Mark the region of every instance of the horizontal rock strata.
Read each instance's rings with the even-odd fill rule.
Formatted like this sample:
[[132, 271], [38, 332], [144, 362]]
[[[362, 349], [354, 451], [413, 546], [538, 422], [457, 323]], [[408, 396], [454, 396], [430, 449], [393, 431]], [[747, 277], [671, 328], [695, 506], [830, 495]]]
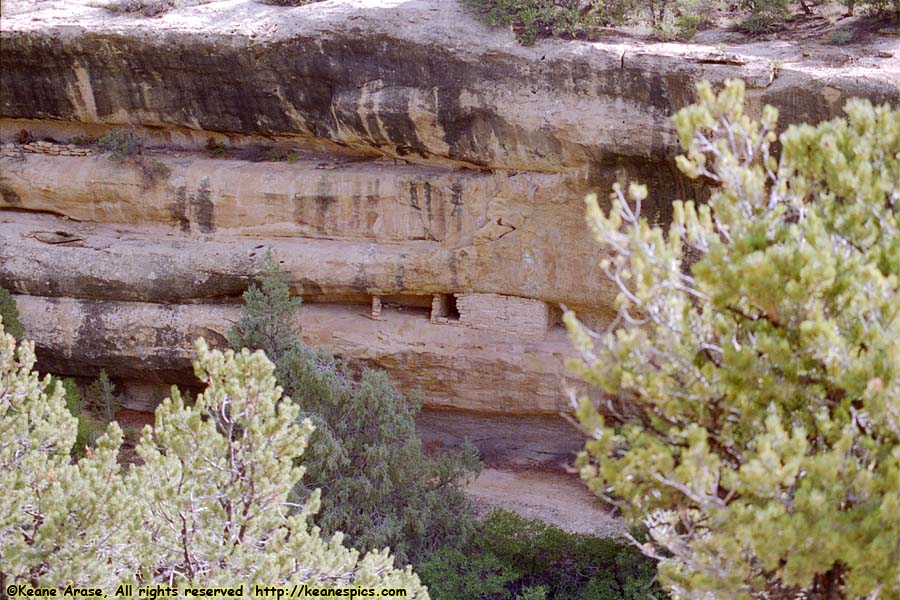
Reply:
[[[401, 388], [425, 391], [424, 429], [428, 443], [454, 446], [464, 437], [478, 438], [483, 455], [499, 462], [564, 461], [581, 441], [556, 414], [569, 406], [566, 388], [577, 387], [563, 366], [571, 350], [558, 321], [561, 303], [598, 325], [609, 322], [615, 291], [598, 269], [602, 255], [585, 228], [583, 196], [629, 178], [647, 182], [652, 194], [644, 209], [654, 223], [666, 224], [673, 198], [704, 198], [703, 188], [679, 175], [672, 160], [677, 146], [669, 115], [692, 101], [697, 81], [746, 80], [750, 113], [758, 114], [765, 102], [779, 107], [783, 124], [834, 118], [852, 95], [900, 104], [900, 60], [871, 53], [851, 57], [843, 49], [767, 43], [717, 48], [610, 39], [599, 43], [543, 40], [533, 47], [520, 47], [510, 32], [487, 28], [451, 0], [366, 1], [338, 0], [287, 9], [250, 0], [227, 0], [172, 11], [158, 18], [111, 14], [89, 3], [57, 0], [25, 5], [5, 3], [0, 45], [0, 285], [14, 290], [28, 335], [37, 342], [42, 370], [89, 377], [105, 369], [122, 384], [132, 408], [150, 410], [171, 383], [192, 386], [192, 340], [202, 335], [218, 346], [239, 312], [239, 296], [255, 281], [269, 249], [291, 276], [292, 290], [306, 301], [298, 318], [308, 342], [344, 356], [358, 366], [384, 367]], [[87, 143], [113, 128], [126, 128], [144, 139], [143, 152], [117, 160]]]
[[[307, 304], [297, 316], [306, 342], [314, 346], [329, 349], [358, 365], [387, 369], [396, 383], [406, 390], [422, 389], [431, 408], [460, 409], [486, 413], [555, 415], [569, 407], [563, 389], [575, 383], [568, 380], [563, 363], [570, 350], [564, 331], [558, 327], [540, 341], [450, 324], [432, 324], [427, 310], [403, 307], [385, 308], [378, 320], [370, 317], [367, 305]], [[232, 304], [169, 304], [15, 296], [26, 330], [38, 349], [40, 369], [72, 376], [106, 367], [111, 377], [188, 385], [196, 383], [191, 374], [193, 340], [201, 336], [221, 347], [225, 334], [239, 316], [239, 306]]]
[[500, 34], [477, 22], [455, 2], [431, 0], [376, 4], [353, 0], [287, 10], [244, 0], [214, 3], [169, 13], [157, 19], [127, 16], [112, 18], [99, 9], [70, 2], [65, 16], [49, 8], [5, 19], [2, 60], [5, 86], [0, 111], [4, 117], [176, 128], [248, 135], [294, 136], [347, 147], [373, 155], [435, 159], [493, 168], [559, 172], [560, 167], [601, 164], [610, 156], [649, 158], [670, 153], [674, 142], [668, 118], [672, 111], [691, 101], [696, 81], [743, 77], [751, 89], [764, 90], [755, 100], [776, 103], [790, 120], [820, 120], [836, 113], [849, 95], [860, 95], [883, 101], [896, 98], [896, 61], [872, 59], [844, 71], [818, 56], [805, 56], [790, 46], [779, 52], [763, 45], [722, 49], [704, 46], [600, 44], [549, 42], [530, 49], [516, 45], [509, 33]]
[[[357, 163], [333, 170], [317, 169], [315, 160], [303, 164], [255, 163], [197, 158], [163, 159], [172, 169], [167, 179], [146, 187], [137, 168], [101, 157], [65, 158], [33, 155], [22, 159], [0, 158], [0, 206], [16, 211], [0, 219], [5, 235], [0, 241], [0, 283], [28, 293], [47, 294], [54, 285], [60, 293], [78, 296], [97, 293], [77, 290], [111, 276], [110, 285], [99, 285], [109, 297], [157, 301], [236, 294], [258, 270], [261, 246], [271, 248], [294, 275], [298, 294], [366, 293], [375, 294], [483, 292], [538, 298], [554, 305], [561, 303], [602, 314], [613, 298], [598, 266], [599, 251], [589, 236], [574, 233], [584, 229], [583, 203], [570, 198], [571, 191], [547, 174], [495, 175]], [[38, 234], [42, 230], [62, 230], [79, 240], [64, 244], [45, 243]], [[61, 221], [29, 221], [26, 213], [47, 213], [65, 218]], [[187, 271], [209, 274], [201, 288], [191, 286]], [[56, 270], [56, 264], [70, 264], [74, 270]]]

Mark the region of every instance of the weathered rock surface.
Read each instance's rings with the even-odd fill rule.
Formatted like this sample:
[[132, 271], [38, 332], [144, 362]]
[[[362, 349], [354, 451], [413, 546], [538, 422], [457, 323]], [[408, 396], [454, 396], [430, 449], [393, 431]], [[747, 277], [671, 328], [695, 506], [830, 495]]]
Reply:
[[627, 167], [662, 189], [674, 190], [675, 169], [661, 169], [663, 157], [672, 155], [675, 142], [668, 115], [692, 100], [695, 83], [703, 78], [719, 83], [730, 77], [745, 78], [756, 106], [765, 101], [779, 106], [787, 121], [817, 121], [837, 114], [846, 98], [858, 94], [880, 102], [898, 99], [898, 58], [852, 57], [823, 47], [812, 53], [792, 44], [754, 44], [726, 48], [664, 44], [544, 42], [531, 49], [517, 45], [509, 32], [501, 33], [478, 23], [453, 0], [376, 1], [342, 0], [290, 9], [243, 0], [230, 0], [174, 11], [154, 20], [138, 16], [111, 16], [100, 8], [71, 0], [43, 4], [4, 19], [0, 60], [5, 79], [0, 114], [5, 119], [37, 119], [90, 124], [137, 125], [166, 130], [191, 140], [212, 131], [225, 135], [287, 138], [367, 154], [490, 168], [554, 172], [577, 167], [595, 183], [607, 183], [617, 167]]
[[467, 489], [469, 496], [490, 508], [497, 506], [516, 512], [527, 518], [540, 519], [554, 526], [577, 533], [606, 537], [624, 537], [629, 530], [623, 521], [612, 516], [582, 484], [573, 478], [560, 474], [520, 472], [487, 468]]
[[549, 466], [562, 473], [564, 467], [570, 466], [577, 453], [583, 448], [583, 437], [574, 425], [554, 415], [525, 415], [485, 414], [435, 409], [424, 409], [417, 419], [417, 430], [422, 438], [426, 448], [450, 448], [459, 447], [467, 440], [479, 450], [486, 467], [520, 471], [539, 466], [546, 472]]
[[[566, 376], [563, 360], [571, 352], [563, 329], [555, 328], [540, 341], [452, 324], [432, 324], [427, 310], [400, 307], [385, 309], [379, 319], [370, 318], [367, 305], [307, 304], [297, 316], [306, 341], [313, 346], [327, 348], [361, 366], [374, 366], [388, 370], [403, 389], [423, 389], [430, 408], [460, 409], [485, 413], [555, 415], [569, 407], [563, 389], [577, 384]], [[106, 367], [111, 377], [188, 385], [194, 383], [191, 366], [194, 339], [201, 336], [221, 346], [228, 330], [238, 319], [240, 307], [235, 304], [168, 304], [15, 296], [26, 330], [39, 351], [39, 367], [46, 371], [74, 375]]]
[[[150, 409], [166, 383], [192, 384], [191, 341], [201, 334], [217, 344], [237, 316], [239, 296], [259, 274], [260, 260], [270, 248], [293, 277], [293, 290], [308, 302], [299, 318], [308, 341], [365, 365], [384, 367], [402, 388], [423, 388], [427, 405], [421, 421], [427, 443], [453, 445], [473, 437], [487, 459], [502, 465], [565, 462], [582, 441], [556, 414], [568, 406], [564, 360], [570, 349], [554, 312], [561, 302], [601, 324], [609, 318], [613, 292], [597, 268], [601, 256], [584, 227], [582, 196], [626, 177], [641, 179], [654, 191], [647, 209], [653, 221], [665, 223], [674, 197], [702, 197], [702, 191], [678, 175], [671, 159], [677, 148], [668, 115], [692, 101], [695, 82], [740, 77], [747, 82], [751, 113], [770, 102], [780, 108], [783, 124], [833, 118], [851, 95], [900, 104], [900, 41], [885, 40], [876, 51], [766, 43], [724, 47], [647, 44], [615, 39], [599, 43], [546, 40], [529, 49], [518, 45], [510, 33], [479, 24], [452, 0], [335, 0], [291, 9], [245, 0], [228, 0], [177, 10], [155, 19], [109, 14], [90, 0], [51, 0], [37, 4], [6, 0], [0, 36], [0, 141], [9, 144], [22, 128], [39, 138], [99, 135], [113, 127], [130, 127], [148, 141], [142, 163], [52, 152], [20, 152], [5, 146], [0, 153], [0, 285], [13, 289], [29, 336], [37, 342], [42, 370], [89, 376], [104, 368], [120, 380], [134, 408]], [[288, 149], [290, 162], [256, 161], [245, 154], [259, 145]], [[483, 485], [515, 488], [530, 484], [504, 476]], [[226, 150], [220, 158], [202, 150], [209, 138]]]
[[[111, 161], [104, 156], [81, 158], [27, 155], [23, 158], [0, 157], [0, 208], [52, 213], [79, 222], [59, 225], [83, 237], [82, 248], [99, 247], [122, 256], [115, 262], [85, 259], [86, 251], [71, 251], [75, 244], [48, 249], [21, 227], [16, 230], [27, 239], [15, 240], [11, 229], [0, 258], [18, 265], [0, 266], [0, 280], [32, 293], [42, 293], [33, 281], [53, 281], [33, 271], [36, 263], [50, 269], [66, 255], [78, 255], [69, 278], [76, 280], [109, 262], [121, 274], [131, 273], [132, 284], [107, 286], [109, 296], [164, 301], [199, 293], [206, 297], [234, 294], [234, 289], [217, 290], [212, 280], [202, 290], [184, 286], [186, 269], [218, 273], [227, 287], [239, 273], [243, 284], [257, 269], [253, 249], [261, 243], [273, 247], [296, 276], [298, 293], [359, 293], [382, 294], [474, 291], [531, 297], [572, 306], [601, 307], [608, 304], [607, 286], [597, 265], [598, 248], [584, 231], [583, 203], [564, 177], [537, 173], [497, 173], [390, 164], [379, 161], [325, 161], [310, 157], [291, 163], [258, 163], [187, 156], [157, 158], [171, 170], [166, 179], [147, 185], [137, 165]], [[145, 257], [150, 250], [169, 256], [165, 265], [154, 266], [151, 285], [139, 283], [149, 272]], [[127, 225], [131, 235], [88, 227], [103, 223]], [[75, 281], [59, 288], [76, 296]], [[24, 220], [5, 218], [15, 230]], [[141, 228], [157, 241], [141, 239]], [[188, 245], [199, 248], [189, 255], [183, 251]]]

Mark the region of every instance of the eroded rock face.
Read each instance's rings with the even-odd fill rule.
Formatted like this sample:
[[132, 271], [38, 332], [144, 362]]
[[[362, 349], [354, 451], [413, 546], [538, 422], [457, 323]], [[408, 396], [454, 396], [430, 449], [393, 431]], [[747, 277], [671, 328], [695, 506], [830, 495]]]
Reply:
[[[584, 229], [583, 203], [564, 176], [535, 173], [493, 173], [362, 161], [333, 164], [307, 158], [293, 163], [260, 163], [192, 157], [158, 159], [171, 171], [166, 179], [147, 186], [137, 166], [109, 160], [105, 156], [78, 158], [24, 154], [22, 159], [2, 158], [0, 207], [63, 215], [74, 222], [43, 226], [65, 228], [82, 239], [78, 244], [44, 244], [32, 234], [42, 225], [30, 225], [21, 216], [0, 225], [8, 234], [0, 281], [23, 292], [47, 294], [52, 282], [62, 275], [72, 280], [55, 293], [80, 295], [72, 286], [90, 285], [98, 268], [114, 279], [128, 278], [129, 284], [106, 286], [106, 298], [158, 301], [237, 295], [257, 269], [260, 243], [272, 248], [295, 275], [298, 294], [423, 294], [470, 291], [532, 297], [555, 304], [600, 309], [606, 305], [607, 286], [596, 264], [597, 248], [589, 236], [575, 234]], [[119, 256], [118, 260], [84, 259], [91, 247]], [[190, 285], [189, 270], [209, 274], [200, 287]], [[118, 234], [103, 224], [121, 224], [129, 235]], [[57, 264], [70, 264], [72, 270], [54, 275]]]
[[54, 14], [51, 23], [30, 21], [28, 14], [10, 19], [4, 33], [3, 65], [6, 85], [1, 107], [4, 117], [150, 125], [250, 135], [288, 135], [312, 138], [378, 154], [423, 158], [441, 158], [490, 168], [558, 171], [560, 167], [602, 163], [606, 156], [649, 158], [670, 153], [673, 141], [667, 117], [691, 100], [696, 81], [743, 77], [751, 89], [773, 89], [758, 99], [776, 102], [791, 117], [815, 121], [832, 115], [851, 94], [886, 100], [896, 97], [896, 81], [881, 63], [846, 71], [775, 63], [783, 57], [755, 48], [726, 53], [708, 48], [685, 49], [674, 46], [646, 49], [614, 44], [548, 43], [524, 49], [476, 22], [455, 3], [436, 0], [364, 2], [349, 0], [289, 10], [247, 2], [224, 2], [171, 13], [159, 19], [109, 18], [95, 9], [68, 3], [69, 16]]
[[[567, 377], [562, 360], [570, 348], [560, 328], [537, 340], [532, 336], [513, 337], [457, 324], [432, 324], [427, 310], [400, 307], [383, 311], [381, 318], [371, 318], [365, 305], [307, 304], [297, 316], [305, 341], [314, 346], [329, 349], [359, 366], [372, 366], [388, 370], [402, 388], [426, 390], [429, 407], [502, 414], [532, 414], [555, 415], [569, 407], [561, 389], [578, 385]], [[228, 329], [239, 319], [240, 306], [236, 304], [168, 304], [15, 296], [24, 322], [39, 352], [39, 367], [50, 372], [80, 374], [106, 367], [110, 375], [124, 379], [190, 385], [197, 383], [192, 374], [193, 340], [203, 336], [213, 345], [223, 346]]]
[[90, 124], [141, 125], [191, 135], [212, 132], [238, 136], [274, 136], [309, 141], [322, 148], [346, 148], [372, 156], [445, 161], [479, 167], [553, 172], [580, 167], [599, 184], [617, 167], [628, 167], [658, 188], [674, 190], [674, 169], [658, 170], [675, 147], [668, 116], [692, 100], [695, 83], [703, 78], [718, 83], [729, 77], [743, 77], [758, 108], [763, 101], [777, 105], [789, 121], [817, 121], [835, 115], [849, 96], [865, 96], [880, 102], [897, 99], [898, 60], [862, 56], [846, 68], [835, 68], [836, 53], [765, 44], [728, 48], [547, 41], [534, 48], [519, 47], [508, 33], [500, 34], [475, 21], [453, 1], [429, 0], [363, 2], [347, 0], [287, 10], [246, 0], [214, 3], [173, 12], [157, 19], [110, 15], [100, 9], [72, 2], [60, 2], [4, 19], [2, 63], [5, 84], [0, 110], [5, 119], [43, 119]]
[[[691, 101], [698, 80], [745, 79], [752, 113], [771, 102], [781, 110], [783, 124], [836, 117], [847, 97], [864, 96], [879, 102], [900, 103], [900, 59], [863, 55], [848, 59], [835, 49], [763, 44], [721, 48], [610, 41], [602, 43], [543, 41], [532, 48], [519, 47], [510, 34], [481, 26], [451, 0], [340, 0], [289, 9], [246, 0], [229, 0], [173, 11], [157, 19], [115, 15], [73, 0], [52, 0], [5, 14], [0, 35], [0, 138], [8, 145], [22, 128], [40, 138], [100, 134], [112, 127], [132, 127], [148, 141], [142, 164], [158, 165], [155, 177], [131, 159], [30, 152], [34, 147], [4, 147], [0, 157], [0, 285], [15, 290], [28, 334], [37, 343], [42, 370], [89, 376], [104, 368], [133, 391], [132, 407], [149, 410], [161, 385], [192, 383], [191, 342], [200, 334], [218, 345], [237, 315], [239, 296], [258, 276], [262, 258], [270, 248], [292, 276], [293, 290], [307, 301], [299, 318], [308, 341], [363, 365], [383, 367], [402, 388], [424, 390], [434, 441], [457, 443], [461, 432], [486, 440], [483, 452], [558, 461], [579, 446], [577, 433], [562, 442], [542, 424], [570, 406], [566, 388], [580, 389], [563, 367], [570, 348], [557, 319], [562, 303], [597, 325], [609, 321], [614, 293], [598, 267], [602, 255], [585, 228], [582, 197], [627, 177], [647, 182], [653, 194], [646, 207], [652, 221], [665, 224], [674, 198], [702, 198], [703, 191], [676, 173], [672, 159], [677, 149], [669, 115]], [[252, 161], [237, 151], [272, 144], [291, 149], [289, 162]], [[209, 137], [228, 150], [218, 157], [202, 149]], [[525, 436], [519, 453], [515, 430], [548, 431], [547, 436]]]

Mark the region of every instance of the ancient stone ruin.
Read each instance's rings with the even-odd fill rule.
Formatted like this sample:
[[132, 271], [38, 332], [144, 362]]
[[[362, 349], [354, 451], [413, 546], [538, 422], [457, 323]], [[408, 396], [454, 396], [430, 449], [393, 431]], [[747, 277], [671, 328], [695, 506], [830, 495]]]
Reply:
[[[289, 9], [242, 0], [197, 5], [150, 19], [137, 15], [112, 15], [87, 3], [53, 1], [30, 5], [3, 3], [0, 115], [0, 285], [13, 291], [44, 371], [89, 377], [104, 369], [123, 387], [130, 409], [151, 410], [173, 384], [192, 386], [192, 340], [201, 335], [219, 346], [239, 311], [240, 296], [258, 275], [268, 249], [292, 275], [293, 292], [305, 299], [299, 319], [308, 342], [361, 364], [385, 368], [402, 389], [422, 388], [427, 405], [420, 425], [427, 440], [448, 445], [472, 438], [490, 464], [559, 465], [582, 445], [578, 433], [558, 416], [570, 407], [567, 389], [581, 389], [564, 367], [571, 348], [560, 320], [562, 304], [593, 324], [609, 323], [615, 293], [598, 265], [602, 257], [585, 226], [583, 196], [625, 178], [640, 179], [651, 188], [651, 215], [665, 223], [672, 198], [703, 197], [673, 166], [677, 146], [669, 116], [692, 101], [696, 82], [744, 78], [754, 111], [767, 102], [780, 108], [783, 123], [830, 119], [852, 95], [900, 103], [900, 59], [868, 54], [843, 63], [842, 55], [805, 52], [799, 45], [746, 44], [722, 50], [716, 46], [547, 40], [528, 48], [476, 21], [453, 1], [370, 2], [363, 11], [351, 0]], [[145, 139], [142, 159], [163, 165], [151, 181], [135, 159], [114, 160], [91, 145], [69, 143], [70, 138], [92, 139], [120, 127]], [[13, 141], [23, 129], [37, 140], [23, 145]]]

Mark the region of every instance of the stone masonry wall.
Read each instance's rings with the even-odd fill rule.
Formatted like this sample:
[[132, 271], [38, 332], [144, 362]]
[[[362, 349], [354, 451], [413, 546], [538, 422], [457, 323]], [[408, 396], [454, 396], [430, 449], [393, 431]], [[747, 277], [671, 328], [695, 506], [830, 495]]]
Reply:
[[456, 295], [456, 306], [459, 313], [459, 320], [461, 324], [476, 328], [496, 331], [521, 336], [543, 337], [552, 324], [550, 307], [544, 302], [532, 299], [494, 294], [465, 293]]

